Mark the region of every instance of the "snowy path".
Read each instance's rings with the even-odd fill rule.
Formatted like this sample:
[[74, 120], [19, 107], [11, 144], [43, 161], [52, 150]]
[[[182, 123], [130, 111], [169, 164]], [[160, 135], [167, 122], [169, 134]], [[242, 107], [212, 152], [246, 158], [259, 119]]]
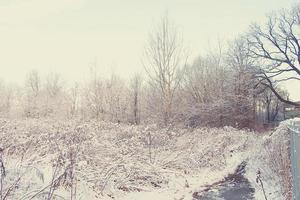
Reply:
[[243, 162], [234, 173], [226, 177], [224, 181], [221, 181], [216, 183], [212, 185], [203, 192], [200, 193], [196, 192], [193, 195], [193, 199], [196, 200], [249, 200], [254, 199], [254, 190], [251, 186], [249, 181], [244, 177], [245, 169], [245, 165]]

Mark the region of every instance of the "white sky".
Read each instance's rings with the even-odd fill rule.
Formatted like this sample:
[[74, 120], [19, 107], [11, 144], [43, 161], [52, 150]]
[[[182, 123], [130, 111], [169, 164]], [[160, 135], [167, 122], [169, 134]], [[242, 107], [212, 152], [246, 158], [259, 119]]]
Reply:
[[[204, 52], [218, 39], [223, 41], [233, 38], [247, 29], [251, 22], [258, 22], [264, 20], [266, 14], [274, 10], [291, 6], [297, 0], [108, 0], [0, 0], [0, 78], [9, 81], [23, 82], [26, 73], [32, 69], [36, 69], [43, 73], [58, 72], [67, 80], [77, 80], [85, 78], [89, 72], [89, 63], [97, 61], [98, 71], [108, 74], [114, 72], [128, 78], [133, 72], [143, 70], [140, 63], [141, 54], [148, 32], [158, 19], [167, 11], [172, 19], [181, 29], [187, 45], [192, 51], [194, 56]], [[294, 98], [300, 99], [299, 84], [288, 84], [288, 88]]]

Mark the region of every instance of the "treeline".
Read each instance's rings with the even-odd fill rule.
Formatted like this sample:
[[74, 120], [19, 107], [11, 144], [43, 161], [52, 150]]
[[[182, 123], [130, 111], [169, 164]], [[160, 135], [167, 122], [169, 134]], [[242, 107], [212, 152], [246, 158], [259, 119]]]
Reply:
[[287, 92], [280, 88], [280, 83], [293, 79], [299, 80], [300, 74], [300, 46], [298, 39], [300, 20], [300, 9], [298, 5], [289, 10], [282, 10], [268, 17], [267, 23], [261, 26], [257, 25], [250, 26], [249, 31], [227, 45], [220, 45], [216, 48], [194, 60], [190, 60], [181, 35], [170, 21], [167, 16], [163, 16], [157, 27], [149, 35], [145, 48], [142, 61], [146, 73], [133, 75], [130, 80], [124, 80], [114, 74], [107, 78], [99, 76], [97, 69], [93, 68], [89, 80], [85, 82], [79, 82], [72, 85], [66, 84], [58, 74], [51, 74], [43, 78], [37, 70], [28, 73], [24, 86], [9, 86], [2, 82], [0, 86], [0, 114], [4, 117], [17, 117], [33, 118], [50, 117], [64, 119], [71, 118], [104, 120], [122, 123], [157, 123], [166, 126], [176, 124], [187, 126], [223, 126], [228, 125], [240, 128], [254, 128], [262, 124], [275, 122], [282, 119], [285, 105], [289, 104], [299, 106], [290, 100]]

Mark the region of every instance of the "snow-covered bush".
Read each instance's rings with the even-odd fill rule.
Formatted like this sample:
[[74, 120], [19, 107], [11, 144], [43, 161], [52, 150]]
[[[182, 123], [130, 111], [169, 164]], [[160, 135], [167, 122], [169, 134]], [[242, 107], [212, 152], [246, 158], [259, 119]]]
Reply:
[[[266, 189], [270, 192], [270, 187], [278, 190], [278, 196], [286, 195], [289, 189], [287, 185], [289, 180], [285, 179], [288, 173], [287, 155], [285, 149], [286, 143], [282, 143], [285, 133], [281, 134], [279, 131], [285, 132], [284, 128], [280, 129], [270, 136], [247, 131], [242, 131], [231, 127], [215, 128], [182, 129], [176, 128], [162, 129], [157, 126], [136, 126], [105, 122], [93, 121], [79, 121], [73, 120], [62, 122], [51, 119], [33, 119], [9, 121], [1, 119], [0, 124], [1, 137], [0, 143], [3, 150], [3, 162], [8, 175], [3, 179], [4, 191], [13, 188], [8, 199], [14, 199], [18, 198], [29, 199], [34, 196], [38, 199], [49, 195], [56, 199], [60, 196], [69, 199], [76, 192], [77, 198], [90, 199], [115, 198], [120, 199], [129, 193], [140, 192], [159, 191], [168, 188], [169, 192], [192, 198], [190, 194], [191, 190], [200, 190], [204, 185], [223, 179], [227, 174], [232, 173], [241, 162], [246, 161], [248, 169], [247, 177], [259, 193], [259, 185], [255, 185], [256, 170], [261, 168], [263, 181], [268, 185]], [[282, 155], [282, 159], [272, 160], [275, 153]], [[275, 193], [269, 195], [274, 198]]]

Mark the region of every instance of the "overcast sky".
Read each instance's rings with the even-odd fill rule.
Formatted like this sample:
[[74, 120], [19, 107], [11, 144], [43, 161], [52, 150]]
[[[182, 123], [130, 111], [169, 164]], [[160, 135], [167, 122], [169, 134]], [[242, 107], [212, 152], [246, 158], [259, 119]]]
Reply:
[[[89, 72], [89, 64], [97, 60], [98, 71], [107, 74], [114, 72], [124, 77], [128, 77], [134, 72], [143, 70], [140, 63], [141, 55], [149, 31], [155, 22], [167, 11], [170, 17], [182, 30], [186, 45], [190, 48], [193, 56], [203, 53], [217, 40], [226, 41], [233, 38], [246, 31], [251, 22], [259, 22], [265, 20], [265, 15], [273, 10], [290, 7], [296, 0], [105, 0], [0, 0], [0, 78], [9, 81], [23, 82], [26, 73], [32, 69], [36, 69], [43, 73], [54, 72], [60, 73], [67, 81], [84, 79]], [[300, 99], [299, 85], [292, 84], [288, 86], [294, 98]]]

